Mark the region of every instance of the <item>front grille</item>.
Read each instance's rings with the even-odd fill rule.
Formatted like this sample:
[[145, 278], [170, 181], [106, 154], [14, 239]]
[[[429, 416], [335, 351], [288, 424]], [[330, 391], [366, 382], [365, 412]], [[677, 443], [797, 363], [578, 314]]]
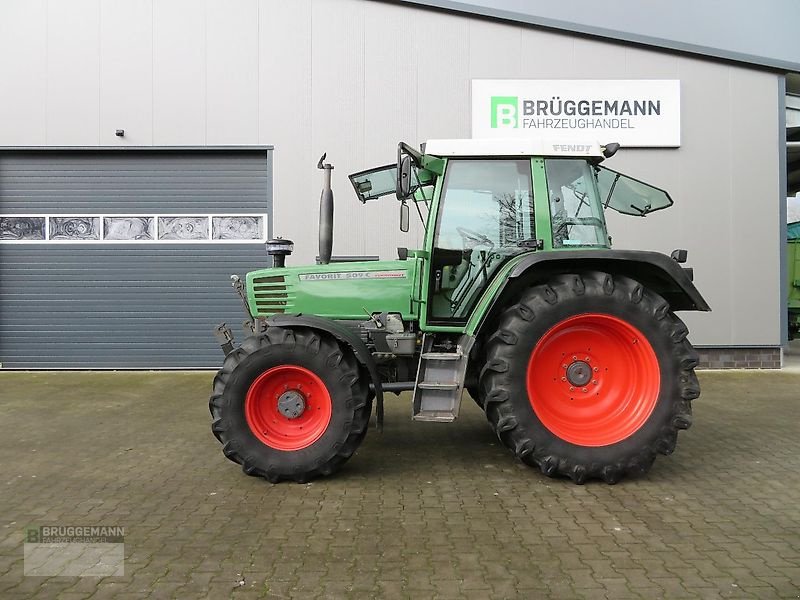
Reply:
[[289, 312], [293, 304], [294, 296], [291, 292], [291, 284], [286, 284], [284, 276], [268, 276], [266, 277], [257, 277], [253, 279], [253, 294], [255, 301], [255, 307], [258, 315], [265, 315]]

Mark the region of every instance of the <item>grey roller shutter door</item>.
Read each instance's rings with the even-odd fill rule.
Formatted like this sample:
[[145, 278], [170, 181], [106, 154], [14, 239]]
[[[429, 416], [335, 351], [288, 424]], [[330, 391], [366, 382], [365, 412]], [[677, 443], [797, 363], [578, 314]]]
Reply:
[[[229, 274], [246, 272], [266, 265], [263, 243], [104, 243], [99, 244], [46, 242], [33, 244], [0, 244], [0, 360], [4, 368], [21, 369], [52, 368], [216, 368], [223, 356], [211, 333], [213, 325], [226, 320], [239, 336], [245, 312], [230, 286]], [[271, 182], [269, 150], [0, 151], [0, 215], [49, 214], [239, 214], [243, 213], [271, 215]]]

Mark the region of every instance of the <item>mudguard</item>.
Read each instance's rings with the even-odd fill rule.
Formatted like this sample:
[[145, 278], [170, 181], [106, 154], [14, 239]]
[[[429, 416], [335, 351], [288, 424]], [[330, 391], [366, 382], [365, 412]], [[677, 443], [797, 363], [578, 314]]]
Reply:
[[577, 250], [566, 252], [550, 252], [532, 253], [519, 262], [509, 274], [509, 282], [529, 274], [534, 274], [539, 279], [558, 273], [571, 272], [578, 270], [595, 270], [624, 275], [636, 280], [657, 293], [668, 301], [673, 311], [687, 310], [702, 311], [711, 311], [710, 307], [679, 263], [667, 256], [657, 252], [622, 250]]
[[383, 393], [381, 381], [378, 373], [377, 366], [368, 348], [361, 338], [352, 330], [330, 319], [309, 315], [276, 314], [266, 319], [267, 324], [286, 328], [299, 327], [306, 327], [327, 332], [341, 342], [347, 344], [353, 351], [358, 361], [367, 369], [375, 391], [376, 409], [376, 418], [379, 431], [383, 426]]

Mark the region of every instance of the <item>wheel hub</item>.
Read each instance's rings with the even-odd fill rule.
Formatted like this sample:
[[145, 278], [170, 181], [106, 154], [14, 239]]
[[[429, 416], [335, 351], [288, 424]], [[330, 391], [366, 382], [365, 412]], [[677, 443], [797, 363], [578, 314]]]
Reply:
[[310, 446], [322, 437], [331, 422], [332, 410], [331, 398], [326, 386], [320, 377], [307, 368], [292, 364], [282, 364], [271, 368], [260, 374], [251, 384], [246, 394], [244, 410], [247, 423], [252, 433], [259, 441], [276, 450], [285, 451], [297, 451]]
[[299, 417], [305, 412], [306, 406], [305, 398], [302, 393], [296, 390], [288, 390], [281, 394], [278, 399], [278, 412], [288, 419], [295, 419]]
[[571, 363], [566, 370], [566, 377], [570, 384], [577, 387], [582, 387], [588, 384], [592, 377], [592, 368], [586, 361], [578, 360]]
[[528, 397], [535, 414], [544, 427], [560, 439], [579, 446], [598, 447], [614, 444], [631, 436], [643, 427], [656, 407], [660, 388], [659, 360], [648, 340], [636, 327], [621, 318], [606, 313], [582, 313], [559, 321], [543, 334], [535, 346], [528, 361], [527, 382]]

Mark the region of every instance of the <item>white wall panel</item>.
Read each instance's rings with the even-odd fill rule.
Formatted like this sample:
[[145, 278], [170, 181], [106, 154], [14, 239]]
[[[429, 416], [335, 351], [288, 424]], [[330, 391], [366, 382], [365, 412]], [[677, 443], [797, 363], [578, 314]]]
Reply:
[[601, 42], [584, 38], [575, 38], [573, 42], [573, 73], [572, 77], [588, 79], [624, 79], [626, 75], [626, 47]]
[[95, 145], [99, 144], [100, 46], [99, 32], [100, 26], [100, 13], [99, 0], [49, 0], [47, 19], [47, 55], [46, 128], [47, 144], [55, 146], [82, 145]]
[[[364, 45], [367, 50], [364, 59], [364, 168], [395, 162], [397, 143], [402, 140], [416, 146], [423, 140], [416, 139], [417, 123], [417, 71], [420, 59], [424, 52], [424, 43], [416, 31], [418, 24], [417, 16], [398, 5], [384, 5], [366, 1], [364, 20]], [[343, 200], [350, 207], [363, 213], [366, 225], [362, 231], [364, 254], [382, 253], [388, 258], [393, 258], [397, 247], [421, 247], [424, 237], [421, 223], [413, 205], [409, 206], [411, 214], [411, 230], [406, 234], [399, 230], [399, 202], [391, 195], [362, 206], [357, 200], [352, 187], [348, 185]]]
[[42, 145], [46, 144], [45, 120], [46, 60], [46, 0], [6, 0], [0, 3], [0, 80], [3, 89], [0, 98], [0, 145]]
[[573, 77], [574, 42], [575, 38], [565, 35], [538, 30], [522, 28], [521, 34], [523, 78], [559, 79]]
[[153, 144], [162, 146], [183, 145], [203, 145], [206, 139], [206, 24], [204, 0], [156, 0], [153, 4]]
[[[153, 0], [103, 1], [100, 6], [100, 145], [151, 146], [153, 138]], [[118, 129], [124, 130], [124, 137], [117, 137], [114, 132]]]
[[[334, 216], [334, 254], [361, 255], [365, 253], [364, 231], [369, 224], [364, 211], [355, 206], [348, 188], [347, 174], [371, 164], [364, 152], [364, 66], [366, 49], [364, 45], [364, 14], [366, 3], [361, 0], [315, 0], [312, 4], [312, 76], [311, 148], [314, 159], [326, 151], [335, 168], [333, 175], [334, 193], [338, 200]], [[309, 229], [308, 237], [316, 240], [316, 219], [306, 217]], [[317, 172], [312, 176], [314, 196], [318, 199], [321, 179]], [[310, 242], [314, 250], [302, 248], [301, 252], [316, 256], [316, 242]]]
[[458, 16], [426, 11], [421, 14], [417, 10], [418, 28], [421, 54], [417, 72], [418, 83], [416, 104], [417, 114], [417, 138], [421, 141], [433, 138], [454, 138], [470, 136], [470, 86], [469, 75], [470, 19]]
[[678, 70], [678, 56], [673, 54], [661, 53], [655, 52], [634, 47], [625, 47], [626, 76], [630, 78], [655, 79], [672, 79], [677, 78]]
[[273, 233], [294, 241], [297, 250], [289, 262], [314, 261], [317, 247], [316, 233], [319, 191], [321, 186], [316, 161], [311, 150], [311, 77], [312, 17], [311, 0], [288, 2], [281, 0], [261, 0], [259, 4], [259, 143], [274, 145], [273, 161], [274, 187]]
[[206, 142], [213, 145], [258, 144], [258, 48], [259, 44], [258, 27], [258, 0], [239, 0], [235, 3], [225, 0], [207, 0], [206, 9], [207, 52], [207, 100]]
[[481, 20], [469, 20], [469, 61], [470, 77], [474, 79], [485, 79], [520, 78], [523, 60], [522, 51], [522, 29], [513, 25]]
[[[727, 66], [680, 58], [678, 62], [678, 76], [681, 82], [682, 133], [680, 150], [658, 151], [639, 170], [648, 169], [643, 175], [653, 179], [660, 162], [664, 162], [664, 187], [671, 191], [676, 204], [669, 211], [682, 218], [678, 226], [658, 227], [658, 222], [630, 234], [638, 237], [631, 240], [630, 246], [651, 238], [661, 251], [669, 244], [689, 250], [690, 264], [695, 267], [695, 282], [713, 309], [712, 313], [683, 315], [692, 332], [690, 340], [711, 345], [732, 344], [735, 318], [730, 301], [737, 277], [729, 258], [729, 250], [734, 236], [730, 226], [731, 181], [730, 148], [731, 139], [730, 100], [708, 90], [727, 90], [730, 73]], [[686, 160], [693, 155], [695, 160]]]
[[781, 334], [779, 323], [774, 317], [780, 310], [779, 296], [775, 293], [780, 287], [780, 263], [774, 259], [780, 252], [779, 212], [783, 208], [773, 199], [780, 196], [779, 177], [779, 151], [775, 133], [779, 131], [777, 110], [769, 112], [767, 107], [779, 105], [778, 90], [773, 74], [747, 72], [741, 69], [731, 68], [728, 98], [730, 103], [730, 123], [736, 127], [729, 148], [731, 180], [730, 187], [730, 242], [727, 259], [734, 275], [734, 283], [730, 299], [732, 340], [748, 340], [754, 344], [772, 344]]

